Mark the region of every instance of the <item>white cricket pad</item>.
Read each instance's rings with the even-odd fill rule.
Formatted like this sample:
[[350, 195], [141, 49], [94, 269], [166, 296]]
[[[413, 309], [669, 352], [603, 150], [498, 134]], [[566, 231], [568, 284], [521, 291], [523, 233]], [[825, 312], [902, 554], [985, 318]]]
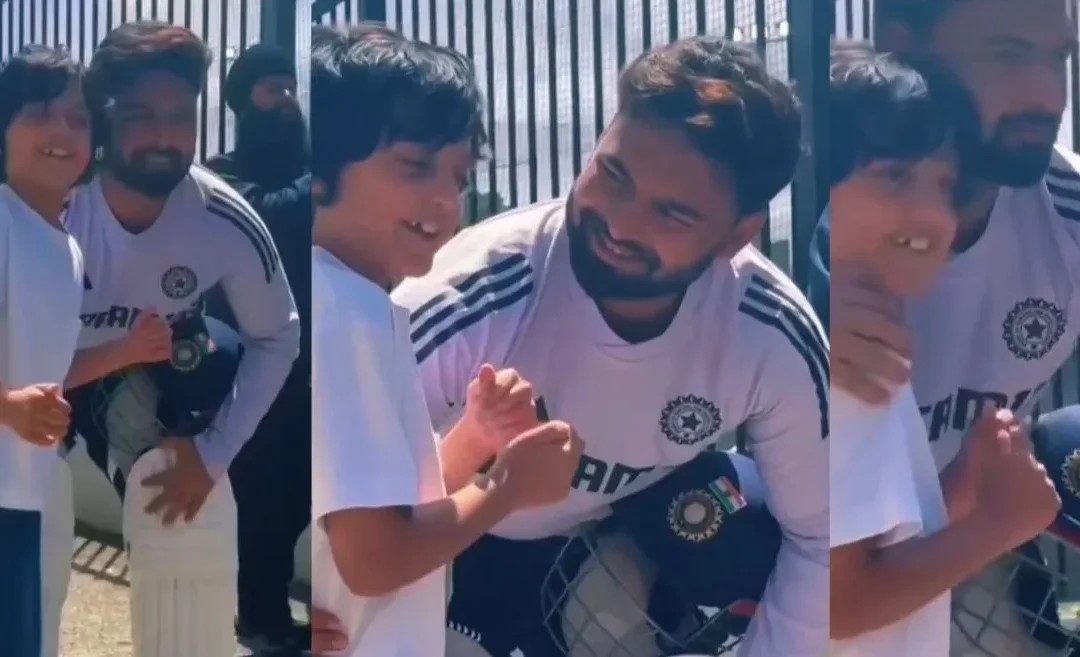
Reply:
[[64, 459], [58, 459], [54, 481], [43, 517], [42, 552], [43, 592], [43, 657], [59, 657], [60, 632], [63, 608], [68, 592], [74, 543], [74, 527], [75, 519], [73, 495], [73, 479], [70, 467]]
[[140, 486], [141, 480], [168, 467], [172, 456], [166, 451], [154, 449], [136, 460], [130, 471], [126, 492], [123, 521], [131, 584], [130, 598], [134, 657], [232, 657], [235, 650], [234, 616], [237, 602], [236, 577], [238, 568], [235, 500], [227, 475], [221, 478], [193, 522], [187, 525], [181, 520], [171, 528], [162, 527], [160, 516], [149, 516], [142, 511], [159, 490]]

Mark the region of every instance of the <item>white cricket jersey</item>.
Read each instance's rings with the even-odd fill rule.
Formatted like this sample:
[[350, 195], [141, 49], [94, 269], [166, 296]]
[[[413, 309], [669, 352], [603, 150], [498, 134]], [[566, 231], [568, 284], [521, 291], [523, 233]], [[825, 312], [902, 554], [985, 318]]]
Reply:
[[160, 217], [139, 235], [128, 232], [114, 216], [103, 196], [100, 178], [96, 178], [73, 194], [68, 211], [69, 228], [84, 252], [86, 267], [79, 344], [80, 349], [98, 346], [126, 335], [140, 312], [153, 310], [167, 317], [200, 306], [203, 294], [220, 284], [235, 315], [244, 346], [233, 396], [221, 408], [211, 429], [195, 439], [201, 455], [214, 477], [220, 476], [253, 432], [277, 395], [299, 351], [299, 319], [273, 240], [258, 215], [237, 192], [203, 167], [195, 166], [168, 198]]
[[[67, 233], [50, 225], [5, 185], [0, 185], [0, 382], [10, 390], [37, 384], [56, 384], [62, 386], [71, 365], [79, 332], [78, 311], [82, 294], [83, 262], [78, 245]], [[27, 510], [43, 510], [54, 484], [59, 458], [57, 449], [36, 446], [24, 440], [6, 425], [0, 425], [0, 507]]]
[[[828, 341], [804, 296], [782, 272], [751, 246], [717, 264], [691, 285], [672, 324], [662, 336], [642, 344], [628, 344], [609, 329], [595, 305], [576, 282], [570, 266], [563, 201], [554, 201], [509, 212], [462, 232], [438, 253], [431, 274], [406, 281], [393, 292], [394, 299], [411, 310], [411, 336], [421, 369], [426, 397], [436, 429], [442, 432], [460, 415], [468, 385], [484, 363], [518, 369], [544, 400], [552, 418], [568, 421], [584, 440], [584, 452], [568, 500], [556, 505], [513, 513], [491, 532], [509, 539], [533, 539], [572, 532], [586, 522], [607, 516], [610, 503], [645, 488], [723, 438], [729, 448], [733, 430], [743, 425], [768, 493], [768, 504], [794, 545], [783, 552], [777, 570], [790, 572], [785, 582], [776, 577], [755, 623], [759, 646], [783, 634], [781, 645], [789, 656], [818, 655], [828, 635], [794, 638], [790, 635], [824, 630], [828, 554]], [[794, 588], [814, 587], [809, 605], [795, 602]], [[810, 640], [815, 649], [800, 651]]]
[[939, 470], [958, 454], [962, 439], [986, 403], [1009, 408], [1021, 416], [1031, 413], [1041, 390], [1072, 353], [1080, 330], [1080, 156], [1057, 148], [1048, 174], [1040, 183], [1024, 189], [1002, 188], [983, 236], [969, 249], [953, 258], [926, 297], [908, 304], [907, 324], [914, 341], [913, 385]]
[[[916, 537], [935, 533], [947, 525], [948, 518], [938, 474], [911, 387], [903, 387], [888, 407], [869, 407], [836, 387], [831, 390], [830, 487], [831, 545], [838, 547], [877, 537], [883, 546], [894, 545]], [[902, 620], [855, 638], [831, 643], [829, 657], [947, 657], [949, 650], [950, 614], [950, 591], [942, 595]]]
[[446, 567], [441, 568], [389, 595], [377, 599], [352, 594], [337, 569], [322, 520], [329, 514], [346, 509], [413, 506], [442, 499], [446, 495], [435, 436], [423, 397], [423, 390], [408, 334], [408, 311], [392, 304], [386, 291], [351, 270], [324, 249], [315, 247], [312, 254], [313, 331], [312, 472], [313, 492], [313, 603], [333, 613], [343, 622], [351, 641], [345, 657], [443, 655], [445, 648], [446, 598]]

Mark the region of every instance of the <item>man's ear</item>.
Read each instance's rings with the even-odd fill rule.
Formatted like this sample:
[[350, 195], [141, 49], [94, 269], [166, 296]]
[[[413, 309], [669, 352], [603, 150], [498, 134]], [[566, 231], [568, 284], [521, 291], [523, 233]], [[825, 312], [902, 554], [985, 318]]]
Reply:
[[732, 229], [717, 255], [720, 259], [729, 259], [757, 238], [765, 226], [766, 221], [765, 212], [763, 211], [742, 217]]

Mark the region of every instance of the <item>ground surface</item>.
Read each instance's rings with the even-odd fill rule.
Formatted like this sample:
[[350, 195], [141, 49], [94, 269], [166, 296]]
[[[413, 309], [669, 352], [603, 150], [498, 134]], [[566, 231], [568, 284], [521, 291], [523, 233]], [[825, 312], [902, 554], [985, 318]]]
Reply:
[[[65, 606], [61, 631], [60, 657], [133, 657], [130, 635], [130, 617], [127, 598], [128, 586], [126, 560], [122, 551], [109, 543], [109, 539], [88, 538], [82, 530], [76, 540], [68, 596]], [[237, 644], [235, 655], [247, 657], [252, 653]], [[298, 617], [303, 617], [303, 604], [296, 602]]]

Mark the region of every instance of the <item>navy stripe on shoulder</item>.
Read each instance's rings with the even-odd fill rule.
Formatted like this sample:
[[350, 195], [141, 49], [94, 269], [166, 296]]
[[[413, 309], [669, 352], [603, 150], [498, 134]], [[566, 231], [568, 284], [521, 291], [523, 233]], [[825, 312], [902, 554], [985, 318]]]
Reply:
[[252, 244], [262, 264], [266, 281], [270, 282], [280, 265], [278, 256], [272, 240], [265, 226], [256, 213], [245, 204], [240, 203], [217, 190], [208, 190], [207, 208], [210, 213], [226, 220], [239, 230], [242, 235]]
[[804, 361], [814, 385], [819, 407], [821, 434], [824, 439], [829, 435], [828, 391], [829, 387], [829, 352], [823, 332], [805, 308], [780, 287], [754, 275], [739, 308], [740, 312], [781, 332]]
[[1052, 166], [1047, 170], [1046, 183], [1054, 207], [1061, 216], [1066, 219], [1080, 222], [1080, 173], [1073, 170]]
[[450, 289], [435, 296], [415, 309], [410, 315], [411, 337], [418, 362], [422, 362], [435, 350], [461, 332], [499, 310], [507, 308], [528, 297], [534, 289], [534, 271], [527, 257], [522, 254], [513, 254], [475, 272], [457, 283]]

